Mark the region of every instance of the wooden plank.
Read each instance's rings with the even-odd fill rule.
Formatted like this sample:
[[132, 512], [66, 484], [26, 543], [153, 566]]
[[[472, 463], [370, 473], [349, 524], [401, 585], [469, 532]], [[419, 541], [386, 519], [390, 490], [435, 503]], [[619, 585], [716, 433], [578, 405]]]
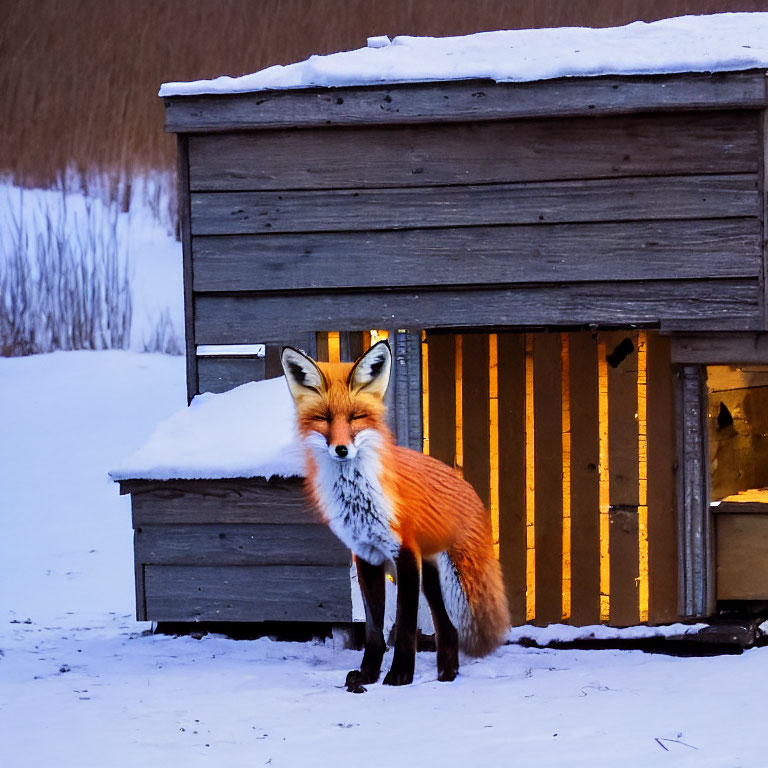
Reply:
[[712, 511], [715, 515], [736, 514], [747, 514], [768, 515], [768, 503], [762, 502], [746, 502], [724, 501], [716, 506], [712, 507]]
[[396, 330], [390, 341], [394, 357], [394, 368], [392, 374], [392, 384], [394, 388], [395, 432], [398, 444], [418, 451], [422, 451], [421, 335], [420, 331], [401, 330]]
[[135, 591], [136, 621], [147, 621], [146, 606], [146, 595], [144, 573], [144, 566], [135, 555], [136, 547], [136, 535], [134, 532], [134, 577]]
[[454, 334], [427, 334], [428, 351], [430, 455], [450, 466], [454, 466], [455, 444], [456, 414], [454, 381], [455, 359], [455, 349]]
[[222, 191], [394, 187], [523, 182], [632, 176], [755, 173], [758, 168], [758, 119], [755, 113], [740, 111], [701, 113], [644, 114], [627, 116], [452, 124], [446, 127], [432, 124], [389, 127], [282, 130], [189, 135], [190, 191]]
[[199, 391], [197, 374], [196, 341], [194, 335], [193, 264], [192, 238], [191, 231], [189, 154], [188, 137], [179, 135], [177, 144], [178, 194], [178, 210], [183, 259], [183, 279], [185, 323], [186, 371], [187, 397], [188, 404]]
[[718, 333], [675, 335], [671, 337], [671, 358], [673, 363], [730, 364], [768, 364], [768, 333]]
[[678, 536], [677, 523], [676, 464], [674, 382], [670, 359], [670, 339], [649, 332], [647, 349], [647, 475], [649, 583], [649, 623], [654, 624], [674, 621], [679, 618], [678, 603]]
[[619, 223], [480, 227], [433, 230], [384, 231], [377, 233], [321, 233], [194, 237], [194, 291], [228, 291], [232, 292], [337, 288], [536, 283], [556, 283], [580, 281], [628, 281], [665, 279], [758, 277], [762, 262], [759, 220], [741, 219]]
[[262, 91], [246, 94], [175, 96], [165, 98], [165, 131], [201, 132], [282, 127], [297, 127], [478, 120], [493, 120], [550, 115], [591, 115], [640, 111], [739, 108], [763, 108], [766, 103], [763, 69], [746, 72], [562, 78], [531, 83], [498, 83], [487, 80], [448, 82]]
[[349, 567], [309, 566], [172, 566], [150, 565], [145, 568], [148, 619], [154, 621], [350, 621], [352, 616]]
[[146, 565], [300, 565], [349, 566], [352, 562], [350, 552], [325, 525], [308, 526], [299, 524], [237, 525], [210, 522], [206, 524], [178, 524], [144, 525], [137, 529], [135, 554], [138, 561]]
[[599, 472], [599, 424], [597, 342], [591, 332], [569, 333], [571, 412], [571, 523], [572, 527], [571, 550], [572, 575], [571, 590], [571, 623], [575, 625], [598, 624], [600, 619]]
[[489, 371], [488, 334], [464, 334], [463, 339], [463, 390], [464, 394], [462, 406], [463, 417], [464, 469], [464, 477], [473, 487], [488, 510], [490, 500], [490, 472]]
[[378, 189], [265, 191], [261, 192], [196, 192], [191, 195], [191, 223], [193, 235], [229, 235], [423, 228], [516, 224], [560, 223], [654, 219], [762, 217], [756, 174], [726, 174], [710, 176], [674, 176], [646, 178], [593, 179], [557, 182]]
[[252, 381], [259, 381], [265, 378], [265, 358], [229, 357], [202, 357], [197, 359], [198, 381], [198, 388], [200, 392], [209, 392], [218, 393], [230, 390], [245, 383]]
[[678, 476], [679, 544], [679, 604], [682, 617], [696, 618], [710, 616], [715, 610], [714, 544], [710, 506], [710, 481], [707, 457], [706, 390], [706, 374], [703, 366], [693, 365], [677, 366], [675, 400], [677, 419]]
[[561, 622], [562, 610], [562, 439], [560, 333], [535, 333], [533, 338], [534, 416], [535, 505], [535, 529], [536, 599], [535, 623], [543, 625]]
[[639, 502], [637, 398], [637, 332], [622, 330], [598, 335], [605, 344], [608, 363], [608, 427], [610, 499], [610, 621], [612, 625], [627, 626], [639, 623], [638, 600], [639, 551], [638, 546], [638, 506]]
[[319, 524], [319, 520], [310, 507], [303, 493], [303, 482], [300, 478], [278, 479], [251, 478], [247, 479], [149, 481], [121, 481], [121, 493], [130, 493], [132, 498], [133, 528], [155, 524], [185, 524], [208, 523], [214, 520], [218, 523], [245, 524], [269, 523], [290, 524]]
[[599, 283], [441, 290], [437, 291], [388, 291], [242, 295], [199, 295], [195, 300], [196, 332], [198, 343], [259, 343], [261, 338], [281, 331], [286, 334], [343, 327], [374, 328], [395, 325], [402, 328], [498, 327], [602, 324], [609, 325], [659, 324], [689, 329], [755, 329], [762, 321], [758, 280], [648, 281], [640, 283]]
[[499, 464], [499, 553], [513, 625], [526, 623], [526, 541], [525, 484], [525, 334], [499, 333], [497, 342], [498, 358]]
[[716, 515], [717, 548], [717, 600], [768, 600], [768, 516], [760, 515]]

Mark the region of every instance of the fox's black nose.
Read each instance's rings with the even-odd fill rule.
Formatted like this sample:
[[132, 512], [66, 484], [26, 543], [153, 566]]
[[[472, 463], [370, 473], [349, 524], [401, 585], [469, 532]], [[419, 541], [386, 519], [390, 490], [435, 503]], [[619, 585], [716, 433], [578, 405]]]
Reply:
[[336, 454], [341, 458], [346, 458], [348, 454], [348, 448], [344, 445], [338, 445], [335, 449]]

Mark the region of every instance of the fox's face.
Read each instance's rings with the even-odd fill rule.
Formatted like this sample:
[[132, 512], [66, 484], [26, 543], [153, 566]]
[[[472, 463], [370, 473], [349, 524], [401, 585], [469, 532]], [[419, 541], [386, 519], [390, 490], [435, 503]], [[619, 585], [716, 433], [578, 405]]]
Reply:
[[296, 404], [299, 431], [303, 439], [316, 451], [325, 451], [333, 461], [344, 462], [355, 459], [368, 440], [378, 440], [385, 413], [383, 399], [388, 386], [391, 368], [391, 353], [388, 343], [384, 341], [373, 346], [353, 364], [332, 364], [318, 363], [297, 350], [287, 346], [282, 352], [281, 360], [289, 388]]

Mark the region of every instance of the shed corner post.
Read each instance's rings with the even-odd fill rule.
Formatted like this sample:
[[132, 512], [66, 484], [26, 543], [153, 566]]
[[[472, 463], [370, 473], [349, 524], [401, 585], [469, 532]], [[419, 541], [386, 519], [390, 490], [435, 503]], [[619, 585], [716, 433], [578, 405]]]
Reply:
[[390, 332], [390, 338], [393, 355], [393, 363], [390, 407], [390, 422], [398, 444], [418, 451], [422, 451], [422, 392], [421, 369], [421, 334], [419, 330], [409, 330], [395, 329]]
[[675, 366], [676, 391], [678, 471], [677, 488], [678, 494], [679, 598], [679, 615], [684, 618], [703, 618], [713, 615], [716, 607], [715, 594], [715, 563], [712, 513], [710, 509], [710, 483], [708, 453], [706, 367], [702, 365], [682, 364]]
[[187, 397], [188, 405], [199, 390], [195, 332], [192, 243], [191, 228], [191, 204], [188, 135], [179, 132], [177, 136], [178, 191], [178, 212], [183, 261], [183, 284], [184, 296]]

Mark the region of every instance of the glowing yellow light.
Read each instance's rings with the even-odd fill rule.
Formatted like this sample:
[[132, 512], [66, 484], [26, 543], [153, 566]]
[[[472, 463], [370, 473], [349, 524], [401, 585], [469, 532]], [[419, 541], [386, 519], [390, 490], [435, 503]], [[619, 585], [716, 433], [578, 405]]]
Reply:
[[535, 425], [534, 416], [534, 373], [533, 338], [529, 333], [526, 337], [525, 366], [525, 476], [526, 480], [525, 497], [526, 539], [526, 620], [534, 620], [536, 613], [535, 510], [535, 453], [534, 430]]
[[328, 332], [328, 347], [329, 363], [336, 363], [340, 362], [340, 336], [339, 332]]
[[599, 538], [600, 560], [600, 620], [605, 621], [610, 620], [610, 551], [609, 547], [610, 535], [610, 486], [609, 463], [608, 412], [608, 378], [605, 343], [600, 342], [598, 346], [598, 421], [599, 443]]
[[370, 342], [371, 346], [383, 340], [389, 340], [389, 331], [385, 330], [370, 330]]
[[638, 494], [639, 577], [638, 588], [639, 616], [641, 622], [649, 621], [649, 565], [647, 492], [648, 476], [647, 432], [647, 333], [641, 330], [638, 334], [637, 352], [638, 356], [637, 388], [638, 456], [638, 475], [639, 479]]
[[499, 425], [498, 402], [498, 339], [496, 334], [489, 334], [489, 473], [489, 502], [494, 548], [497, 559], [499, 556]]
[[572, 577], [571, 546], [571, 435], [570, 388], [570, 376], [569, 335], [561, 332], [561, 418], [562, 440], [562, 595], [562, 617], [565, 621], [571, 617], [571, 583]]
[[454, 466], [459, 473], [463, 476], [463, 367], [463, 339], [461, 334], [455, 335], [455, 443]]
[[421, 359], [422, 387], [422, 452], [428, 456], [430, 451], [429, 434], [429, 376], [428, 359], [429, 349], [427, 341], [426, 332], [422, 330], [421, 337], [421, 349], [422, 355]]

